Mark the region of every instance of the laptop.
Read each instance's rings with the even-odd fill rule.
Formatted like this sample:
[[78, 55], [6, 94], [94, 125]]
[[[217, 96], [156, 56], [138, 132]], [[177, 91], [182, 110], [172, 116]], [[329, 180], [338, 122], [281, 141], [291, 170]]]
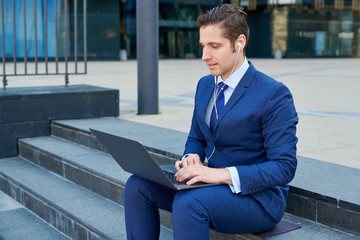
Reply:
[[97, 130], [89, 129], [102, 145], [103, 145], [116, 161], [125, 171], [172, 189], [175, 190], [183, 190], [216, 185], [220, 184], [212, 184], [199, 182], [192, 185], [188, 185], [184, 182], [177, 182], [174, 175], [177, 171], [174, 165], [158, 165], [142, 144], [140, 142], [128, 139]]

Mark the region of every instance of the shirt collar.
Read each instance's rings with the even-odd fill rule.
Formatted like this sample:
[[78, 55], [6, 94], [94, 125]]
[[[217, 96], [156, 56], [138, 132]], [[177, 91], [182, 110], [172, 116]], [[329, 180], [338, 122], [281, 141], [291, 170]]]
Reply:
[[224, 81], [221, 76], [218, 76], [218, 83], [223, 82], [230, 87], [234, 89], [235, 89], [237, 85], [245, 74], [248, 68], [249, 68], [249, 64], [246, 57], [245, 56], [244, 61], [240, 68], [239, 68], [233, 73]]

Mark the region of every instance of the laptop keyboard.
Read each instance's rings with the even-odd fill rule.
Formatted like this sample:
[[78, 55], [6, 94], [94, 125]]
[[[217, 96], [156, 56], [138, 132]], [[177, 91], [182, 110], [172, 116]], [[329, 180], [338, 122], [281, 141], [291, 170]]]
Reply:
[[168, 178], [169, 178], [172, 183], [179, 183], [176, 181], [175, 174], [164, 170], [163, 171]]
[[[167, 170], [162, 169], [162, 170], [168, 178], [173, 184], [180, 185], [186, 185], [186, 182], [189, 180], [191, 179], [188, 179], [182, 182], [179, 182], [176, 180], [175, 173], [167, 171]], [[201, 183], [199, 182], [197, 183], [193, 184], [195, 185]]]

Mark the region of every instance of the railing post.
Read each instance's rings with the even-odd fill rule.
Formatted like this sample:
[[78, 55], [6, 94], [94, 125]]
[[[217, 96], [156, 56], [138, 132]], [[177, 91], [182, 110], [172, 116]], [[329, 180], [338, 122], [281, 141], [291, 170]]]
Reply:
[[87, 0], [83, 0], [83, 43], [84, 51], [84, 71], [86, 75], [87, 73]]
[[55, 22], [55, 55], [56, 69], [56, 73], [57, 75], [59, 71], [58, 60], [58, 23], [57, 6], [57, 0], [54, 0], [55, 10], [54, 8]]
[[15, 0], [13, 0], [12, 3], [12, 7], [13, 23], [13, 44], [14, 52], [13, 54], [14, 58], [13, 56], [14, 66], [14, 75], [18, 74], [17, 73], [17, 64], [16, 60], [17, 56], [15, 55], [17, 55], [16, 46], [16, 25], [15, 8]]
[[3, 89], [6, 90], [7, 82], [6, 77], [6, 73], [5, 66], [6, 68], [5, 61], [5, 31], [4, 14], [4, 0], [1, 0], [1, 9], [2, 27], [2, 55], [3, 73]]
[[44, 37], [45, 43], [45, 73], [48, 74], [48, 35], [47, 37], [48, 31], [47, 33], [48, 24], [47, 7], [47, 0], [44, 0], [44, 29], [45, 39]]
[[65, 0], [64, 3], [65, 7], [64, 8], [65, 13], [64, 14], [65, 22], [64, 20], [65, 38], [65, 85], [67, 88], [69, 83], [68, 70], [68, 0]]
[[67, 72], [65, 75], [65, 86], [68, 87], [69, 82], [69, 78]]
[[6, 90], [6, 86], [8, 85], [7, 80], [5, 74], [3, 77], [3, 90]]
[[78, 45], [77, 36], [77, 3], [78, 5], [77, 0], [74, 0], [74, 54], [75, 70], [76, 75], [78, 71], [77, 64], [78, 64], [77, 60], [78, 62], [77, 55], [77, 43]]
[[26, 42], [27, 44], [26, 31], [26, 0], [23, 0], [23, 16], [24, 20], [23, 18], [24, 30], [24, 70], [26, 76], [27, 73], [27, 47]]
[[37, 48], [37, 7], [36, 0], [34, 0], [34, 40], [35, 46], [34, 44], [35, 50], [34, 48], [35, 52], [34, 56], [35, 58], [35, 73], [37, 76], [38, 72], [38, 57], [37, 53], [38, 55]]

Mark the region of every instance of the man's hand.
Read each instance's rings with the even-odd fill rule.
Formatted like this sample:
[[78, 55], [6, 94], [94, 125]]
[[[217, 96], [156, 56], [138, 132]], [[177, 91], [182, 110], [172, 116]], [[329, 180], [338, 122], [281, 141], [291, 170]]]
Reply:
[[198, 154], [189, 154], [187, 157], [180, 161], [176, 161], [175, 166], [176, 169], [179, 170], [183, 167], [190, 165], [202, 165], [202, 163]]
[[205, 166], [197, 164], [191, 164], [193, 165], [188, 165], [183, 167], [176, 172], [175, 176], [177, 181], [180, 182], [184, 181], [188, 179], [190, 180], [186, 182], [187, 185], [191, 185], [197, 182], [212, 183], [224, 183], [232, 186], [232, 182], [230, 172], [225, 168], [212, 168]]

